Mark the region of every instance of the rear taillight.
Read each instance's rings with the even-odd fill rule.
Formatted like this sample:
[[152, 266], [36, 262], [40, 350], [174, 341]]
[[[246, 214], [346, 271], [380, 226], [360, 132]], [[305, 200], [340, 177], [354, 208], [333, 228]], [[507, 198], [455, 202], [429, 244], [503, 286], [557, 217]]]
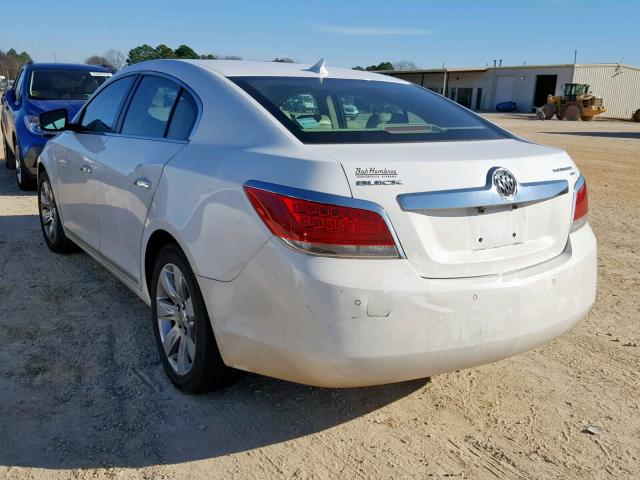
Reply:
[[577, 181], [575, 186], [574, 201], [573, 229], [576, 229], [586, 223], [586, 218], [588, 211], [588, 198], [587, 187], [585, 179], [581, 176]]
[[318, 202], [281, 194], [259, 188], [245, 185], [244, 189], [251, 203], [260, 217], [273, 234], [279, 237], [291, 246], [306, 253], [325, 256], [356, 257], [399, 258], [396, 243], [384, 218], [378, 213], [370, 210], [329, 203]]

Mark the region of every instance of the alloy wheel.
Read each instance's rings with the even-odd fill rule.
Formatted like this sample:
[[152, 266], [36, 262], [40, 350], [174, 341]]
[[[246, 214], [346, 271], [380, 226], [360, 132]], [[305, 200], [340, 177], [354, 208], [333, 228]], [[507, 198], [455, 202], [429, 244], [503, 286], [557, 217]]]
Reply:
[[40, 214], [44, 228], [45, 233], [51, 243], [55, 243], [57, 233], [56, 229], [58, 220], [57, 210], [51, 189], [49, 181], [45, 180], [41, 185], [40, 194]]
[[[22, 184], [22, 163], [20, 159], [20, 153], [16, 154], [15, 163], [16, 173], [16, 177], [19, 184]], [[17, 145], [16, 147], [16, 152], [17, 150]]]
[[156, 288], [156, 299], [157, 325], [159, 330], [161, 343], [165, 354], [173, 370], [179, 375], [187, 375], [192, 368], [195, 357], [195, 316], [192, 298], [184, 275], [176, 265], [168, 263], [161, 269]]

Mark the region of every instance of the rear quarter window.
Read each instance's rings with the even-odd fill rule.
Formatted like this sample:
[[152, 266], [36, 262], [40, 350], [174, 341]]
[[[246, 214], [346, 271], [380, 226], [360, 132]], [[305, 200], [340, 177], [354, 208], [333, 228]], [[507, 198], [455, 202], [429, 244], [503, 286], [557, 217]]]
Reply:
[[187, 140], [196, 122], [198, 110], [196, 103], [192, 96], [185, 90], [183, 89], [179, 97], [172, 116], [170, 125], [166, 137], [178, 140]]

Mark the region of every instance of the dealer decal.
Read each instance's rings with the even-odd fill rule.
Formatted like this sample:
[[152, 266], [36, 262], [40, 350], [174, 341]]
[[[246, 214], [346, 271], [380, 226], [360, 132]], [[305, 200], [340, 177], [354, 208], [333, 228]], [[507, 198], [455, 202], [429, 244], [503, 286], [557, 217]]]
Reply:
[[355, 169], [356, 186], [367, 186], [398, 185], [402, 185], [401, 181], [398, 177], [398, 173], [396, 169], [378, 168], [373, 167], [361, 168], [359, 167]]

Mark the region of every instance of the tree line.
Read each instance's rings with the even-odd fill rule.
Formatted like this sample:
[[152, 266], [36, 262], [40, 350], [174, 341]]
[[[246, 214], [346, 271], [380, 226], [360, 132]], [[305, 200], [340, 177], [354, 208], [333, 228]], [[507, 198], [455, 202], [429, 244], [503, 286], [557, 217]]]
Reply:
[[0, 50], [0, 76], [4, 76], [8, 79], [15, 79], [20, 70], [25, 63], [31, 60], [31, 58], [28, 53], [24, 51], [19, 54], [13, 47], [6, 52]]
[[[242, 57], [235, 55], [219, 55], [212, 53], [200, 54], [187, 45], [183, 44], [173, 49], [164, 44], [153, 47], [147, 44], [143, 44], [132, 48], [127, 55], [115, 49], [111, 49], [101, 54], [92, 55], [85, 60], [85, 64], [96, 65], [103, 65], [117, 71], [125, 66], [148, 60], [161, 59], [211, 59], [242, 60]], [[23, 64], [31, 60], [30, 55], [26, 52], [19, 53], [12, 48], [6, 52], [0, 51], [0, 75], [4, 76], [9, 79], [15, 79]], [[417, 70], [417, 66], [414, 62], [404, 60], [395, 62], [385, 61], [375, 65], [352, 67], [356, 70], [367, 71], [402, 70]], [[271, 61], [283, 63], [295, 63], [293, 59], [286, 57], [276, 57]]]
[[[93, 55], [86, 59], [85, 63], [95, 65], [104, 65], [117, 70], [126, 65], [130, 65], [147, 60], [164, 59], [206, 59], [213, 60], [217, 59], [230, 60], [242, 60], [242, 57], [235, 55], [220, 55], [212, 53], [200, 54], [187, 45], [183, 44], [174, 49], [171, 48], [165, 44], [161, 44], [155, 47], [147, 44], [143, 44], [135, 47], [130, 50], [126, 56], [121, 52], [115, 50], [111, 50], [102, 55]], [[285, 63], [295, 63], [293, 59], [286, 57], [276, 57], [271, 61]]]
[[366, 71], [379, 71], [398, 70], [405, 71], [416, 70], [419, 68], [414, 62], [406, 60], [399, 61], [391, 62], [388, 61], [380, 63], [376, 65], [372, 65], [365, 67], [357, 66], [352, 68], [355, 70]]

